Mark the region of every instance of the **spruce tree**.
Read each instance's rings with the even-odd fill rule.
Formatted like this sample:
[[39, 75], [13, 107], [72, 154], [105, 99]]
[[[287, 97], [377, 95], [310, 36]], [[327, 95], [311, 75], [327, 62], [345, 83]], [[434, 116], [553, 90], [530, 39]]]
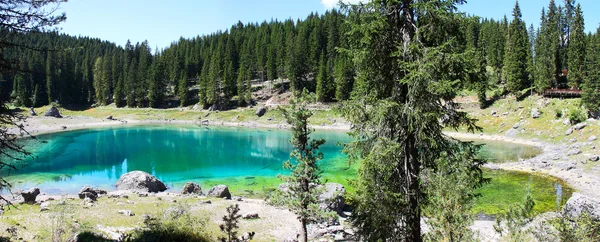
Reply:
[[354, 82], [354, 72], [351, 60], [350, 60], [345, 56], [340, 56], [335, 59], [334, 69], [334, 73], [333, 73], [335, 80], [336, 87], [335, 92], [335, 96], [337, 101], [341, 101], [348, 100], [350, 96]]
[[182, 76], [179, 80], [178, 89], [178, 93], [180, 101], [180, 106], [183, 107], [188, 106], [189, 104], [189, 88], [188, 83], [189, 83], [186, 77], [184, 76]]
[[104, 89], [105, 91], [105, 79], [104, 81], [105, 76], [103, 67], [104, 67], [103, 61], [103, 57], [99, 57], [95, 60], [94, 64], [93, 75], [94, 84], [95, 96], [95, 102], [100, 105], [105, 105], [106, 103], [106, 99]]
[[585, 58], [586, 42], [585, 44], [584, 22], [582, 10], [580, 4], [577, 4], [577, 7], [575, 9], [574, 18], [570, 29], [568, 51], [568, 75], [569, 85], [572, 87], [578, 87], [581, 85], [583, 78], [583, 66]]
[[124, 83], [122, 75], [117, 81], [117, 83], [115, 89], [114, 101], [117, 108], [120, 108], [125, 106], [126, 104], [125, 98], [126, 98], [124, 91]]
[[285, 193], [286, 199], [286, 203], [291, 211], [295, 213], [301, 224], [301, 241], [307, 242], [308, 238], [307, 225], [317, 221], [326, 215], [319, 206], [318, 201], [319, 193], [317, 187], [320, 183], [320, 172], [317, 162], [323, 158], [323, 153], [319, 151], [320, 146], [325, 143], [325, 139], [312, 139], [310, 134], [314, 131], [308, 126], [308, 119], [313, 115], [313, 111], [306, 108], [307, 104], [314, 100], [314, 95], [309, 95], [306, 89], [298, 97], [292, 99], [288, 108], [281, 110], [287, 122], [291, 127], [292, 138], [289, 140], [294, 149], [290, 154], [291, 160], [284, 162], [284, 168], [292, 171], [290, 175], [281, 177], [283, 181], [289, 183], [289, 192]]
[[[471, 130], [475, 128], [475, 121], [471, 119], [452, 102], [456, 92], [452, 87], [453, 80], [466, 78], [468, 74], [463, 65], [466, 60], [461, 43], [457, 41], [460, 31], [461, 16], [455, 13], [454, 2], [442, 1], [430, 1], [426, 4], [417, 4], [410, 0], [374, 0], [367, 3], [351, 6], [350, 17], [353, 36], [349, 50], [355, 62], [358, 86], [354, 90], [354, 100], [346, 103], [342, 109], [343, 117], [353, 123], [352, 134], [355, 140], [344, 147], [352, 160], [360, 158], [361, 162], [355, 192], [349, 196], [354, 210], [350, 219], [359, 234], [360, 240], [371, 241], [422, 241], [421, 224], [422, 208], [427, 202], [426, 191], [422, 170], [437, 169], [441, 152], [455, 157], [459, 152], [442, 132], [443, 128], [457, 128], [464, 124]], [[477, 169], [479, 164], [465, 159], [468, 169]], [[420, 13], [428, 13], [426, 18], [418, 17]]]
[[33, 106], [35, 107], [39, 107], [44, 105], [44, 101], [45, 101], [42, 96], [42, 91], [39, 84], [38, 83], [35, 87], [33, 97]]
[[594, 36], [590, 40], [588, 44], [586, 52], [584, 81], [583, 85], [582, 102], [587, 109], [593, 113], [597, 113], [600, 109], [600, 69], [597, 67], [600, 66], [600, 28], [598, 28]]
[[330, 90], [329, 89], [330, 85], [329, 82], [329, 71], [326, 64], [326, 57], [324, 53], [322, 53], [320, 58], [318, 71], [317, 78], [316, 96], [318, 101], [322, 102], [329, 101], [330, 96], [329, 95]]
[[524, 89], [529, 83], [528, 61], [530, 60], [529, 42], [528, 40], [526, 26], [522, 19], [521, 11], [517, 0], [513, 12], [513, 19], [510, 24], [508, 30], [507, 37], [506, 52], [504, 62], [504, 67], [503, 72], [506, 79], [508, 91], [518, 97], [521, 95], [520, 91]]
[[51, 51], [47, 53], [46, 64], [46, 86], [48, 99], [48, 103], [52, 103], [52, 102], [56, 101], [56, 85], [55, 81], [56, 77], [54, 55], [52, 51]]

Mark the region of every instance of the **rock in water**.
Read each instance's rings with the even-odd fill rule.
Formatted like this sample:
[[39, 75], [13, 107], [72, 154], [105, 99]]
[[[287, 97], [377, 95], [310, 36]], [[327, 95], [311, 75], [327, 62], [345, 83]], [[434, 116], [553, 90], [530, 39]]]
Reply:
[[200, 185], [197, 184], [192, 182], [186, 182], [181, 191], [181, 194], [202, 194], [202, 190], [200, 186]]
[[328, 209], [337, 213], [341, 215], [345, 206], [344, 193], [345, 195], [345, 189], [343, 185], [336, 183], [325, 183], [323, 193], [318, 197], [319, 203], [320, 208], [324, 209]]
[[21, 192], [21, 196], [23, 197], [25, 203], [27, 203], [31, 204], [35, 203], [36, 198], [40, 193], [40, 192], [39, 188], [35, 187], [36, 188], [31, 188], [27, 190]]
[[132, 171], [122, 175], [118, 181], [117, 180], [116, 186], [118, 190], [138, 190], [155, 193], [160, 192], [167, 190], [167, 188], [163, 182], [159, 180], [155, 177], [148, 173], [141, 171]]
[[600, 219], [600, 200], [595, 199], [584, 195], [579, 193], [573, 193], [572, 197], [568, 200], [563, 209], [566, 213], [570, 215], [575, 217], [580, 216], [582, 212], [586, 212], [596, 219]]
[[213, 187], [209, 190], [209, 191], [207, 195], [208, 196], [223, 198], [231, 199], [231, 195], [226, 185], [218, 185]]
[[264, 107], [262, 107], [258, 109], [255, 114], [259, 117], [265, 116], [264, 115], [267, 111], [268, 110]]
[[44, 115], [44, 116], [49, 117], [62, 118], [62, 117], [59, 111], [56, 107], [52, 106], [54, 107], [51, 107]]
[[534, 118], [535, 119], [540, 117], [541, 115], [540, 111], [536, 108], [534, 108], [531, 110], [531, 114], [532, 118]]

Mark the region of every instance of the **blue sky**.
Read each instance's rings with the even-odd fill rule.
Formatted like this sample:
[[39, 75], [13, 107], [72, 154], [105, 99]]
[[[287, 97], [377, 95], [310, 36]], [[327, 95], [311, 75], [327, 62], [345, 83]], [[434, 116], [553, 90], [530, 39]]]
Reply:
[[[119, 45], [124, 45], [129, 38], [133, 43], [142, 41], [147, 39], [153, 48], [165, 48], [172, 42], [177, 40], [182, 36], [187, 38], [211, 33], [220, 30], [224, 30], [239, 21], [246, 22], [260, 22], [271, 19], [304, 18], [312, 12], [325, 13], [337, 0], [175, 0], [169, 1], [155, 0], [72, 0], [66, 3], [61, 4], [59, 11], [67, 13], [67, 21], [60, 25], [61, 31], [68, 34], [95, 37], [114, 42]], [[509, 18], [515, 2], [510, 0], [469, 0], [466, 5], [460, 6], [460, 10], [468, 13], [491, 18], [500, 19], [506, 14]], [[529, 24], [538, 25], [542, 8], [548, 5], [549, 0], [520, 0], [524, 20]], [[597, 14], [600, 10], [600, 0], [577, 0], [582, 5], [586, 22], [586, 32], [595, 31], [600, 22], [600, 18]], [[562, 0], [556, 0], [558, 4]]]

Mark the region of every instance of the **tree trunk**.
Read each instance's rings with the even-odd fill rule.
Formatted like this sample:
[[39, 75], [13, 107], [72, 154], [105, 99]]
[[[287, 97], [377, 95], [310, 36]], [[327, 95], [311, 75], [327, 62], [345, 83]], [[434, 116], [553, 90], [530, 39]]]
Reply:
[[305, 242], [309, 241], [308, 240], [307, 227], [307, 223], [305, 219], [302, 219], [301, 224], [302, 224], [302, 228], [300, 241]]
[[409, 209], [406, 222], [409, 230], [407, 235], [407, 241], [416, 242], [422, 242], [420, 222], [421, 214], [419, 203], [421, 190], [420, 192], [419, 180], [420, 166], [418, 156], [418, 150], [416, 147], [414, 134], [409, 134], [405, 146], [405, 160], [406, 172], [405, 177], [408, 187], [408, 193], [406, 199]]

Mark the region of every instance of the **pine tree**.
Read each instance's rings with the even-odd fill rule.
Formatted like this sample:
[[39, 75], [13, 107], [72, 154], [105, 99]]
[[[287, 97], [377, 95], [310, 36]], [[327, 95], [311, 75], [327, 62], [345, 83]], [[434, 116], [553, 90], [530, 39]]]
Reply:
[[56, 86], [55, 79], [56, 77], [54, 57], [53, 52], [48, 52], [46, 60], [46, 86], [48, 98], [48, 102], [51, 103], [55, 101], [56, 99]]
[[336, 85], [335, 96], [337, 101], [341, 101], [346, 100], [350, 98], [350, 93], [352, 92], [352, 88], [354, 83], [354, 74], [353, 67], [351, 62], [346, 56], [341, 56], [335, 59], [334, 70], [334, 76]]
[[319, 193], [316, 186], [320, 184], [320, 172], [317, 162], [323, 158], [323, 153], [319, 151], [319, 147], [325, 143], [325, 139], [311, 139], [311, 134], [313, 131], [308, 125], [308, 120], [314, 113], [305, 106], [310, 102], [314, 100], [314, 96], [310, 96], [305, 89], [299, 97], [292, 99], [288, 108], [281, 110], [287, 122], [291, 127], [292, 137], [290, 142], [294, 148], [290, 155], [292, 159], [285, 162], [284, 168], [292, 171], [290, 175], [282, 177], [282, 181], [289, 183], [289, 192], [285, 193], [286, 198], [286, 203], [291, 211], [296, 214], [301, 224], [301, 241], [306, 242], [308, 238], [307, 225], [317, 221], [326, 215], [318, 204], [318, 199]]
[[178, 89], [179, 87], [178, 91], [180, 102], [180, 106], [183, 107], [188, 106], [189, 104], [189, 88], [188, 83], [189, 83], [186, 77], [184, 76], [182, 76], [179, 80]]
[[102, 57], [98, 57], [95, 61], [94, 65], [93, 74], [94, 85], [95, 95], [95, 100], [97, 104], [102, 105], [106, 105], [106, 99], [104, 90], [105, 88], [105, 79], [104, 81], [105, 76], [103, 67], [104, 67], [103, 63], [103, 59]]
[[35, 107], [39, 107], [44, 105], [44, 101], [45, 101], [42, 96], [42, 91], [39, 84], [38, 83], [35, 87], [33, 97], [33, 106]]
[[165, 92], [165, 86], [164, 82], [166, 78], [165, 69], [166, 71], [166, 66], [163, 59], [157, 53], [155, 59], [155, 60], [152, 64], [151, 71], [148, 95], [150, 107], [154, 108], [158, 108], [162, 103], [164, 98]]
[[506, 78], [507, 86], [507, 90], [518, 97], [521, 95], [520, 91], [524, 89], [529, 84], [528, 61], [530, 60], [529, 49], [529, 43], [527, 35], [526, 25], [522, 20], [521, 10], [517, 1], [513, 10], [513, 19], [510, 24], [508, 29], [506, 51], [504, 62], [504, 75]]
[[[345, 118], [353, 123], [352, 133], [355, 140], [344, 147], [352, 160], [360, 158], [361, 162], [355, 192], [350, 194], [350, 200], [354, 210], [350, 220], [360, 236], [359, 240], [370, 241], [422, 241], [421, 225], [422, 209], [427, 200], [425, 183], [421, 171], [440, 168], [437, 161], [445, 151], [450, 157], [459, 153], [441, 131], [445, 128], [456, 128], [464, 124], [470, 129], [475, 129], [475, 121], [467, 117], [467, 114], [456, 109], [452, 101], [457, 92], [452, 87], [453, 80], [466, 78], [468, 72], [463, 66], [465, 60], [462, 44], [456, 41], [461, 34], [459, 27], [462, 21], [461, 16], [455, 13], [454, 2], [442, 1], [430, 1], [426, 4], [417, 4], [410, 0], [374, 0], [364, 4], [351, 6], [350, 14], [352, 33], [356, 33], [351, 40], [349, 51], [357, 69], [356, 86], [354, 100], [347, 102], [342, 109]], [[472, 169], [480, 167], [477, 163], [467, 160], [466, 164]], [[427, 18], [416, 17], [423, 12], [428, 13]]]
[[568, 51], [568, 75], [569, 85], [573, 87], [579, 87], [583, 79], [583, 66], [585, 58], [585, 52], [586, 48], [584, 28], [584, 22], [582, 10], [580, 4], [577, 4], [577, 7], [575, 9], [574, 18], [570, 29]]
[[122, 75], [118, 80], [115, 89], [115, 96], [114, 101], [117, 108], [120, 108], [125, 106], [126, 104], [125, 98], [126, 98], [124, 91], [124, 83]]
[[319, 67], [317, 76], [317, 80], [316, 95], [318, 101], [322, 102], [329, 101], [330, 95], [330, 89], [329, 91], [330, 84], [329, 71], [326, 64], [326, 57], [324, 53], [322, 53], [320, 59], [319, 63]]
[[582, 103], [587, 109], [593, 113], [597, 113], [600, 109], [600, 69], [597, 67], [600, 66], [600, 28], [598, 28], [594, 36], [590, 40], [587, 47], [586, 53], [584, 78], [582, 98]]

